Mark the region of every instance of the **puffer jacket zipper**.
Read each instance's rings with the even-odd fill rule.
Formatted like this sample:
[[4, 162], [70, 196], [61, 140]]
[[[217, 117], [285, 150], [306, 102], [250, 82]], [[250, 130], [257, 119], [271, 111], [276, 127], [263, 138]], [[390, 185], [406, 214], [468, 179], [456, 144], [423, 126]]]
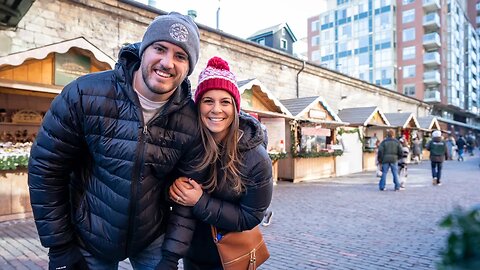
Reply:
[[133, 169], [131, 187], [131, 195], [129, 211], [129, 222], [127, 235], [126, 252], [127, 257], [130, 257], [133, 250], [131, 250], [131, 244], [133, 240], [134, 236], [135, 221], [137, 202], [137, 192], [139, 183], [142, 177], [142, 171], [141, 167], [144, 161], [143, 162], [144, 157], [143, 153], [145, 148], [147, 130], [147, 126], [145, 125], [139, 129], [139, 144], [137, 150], [135, 154], [136, 158], [134, 167]]

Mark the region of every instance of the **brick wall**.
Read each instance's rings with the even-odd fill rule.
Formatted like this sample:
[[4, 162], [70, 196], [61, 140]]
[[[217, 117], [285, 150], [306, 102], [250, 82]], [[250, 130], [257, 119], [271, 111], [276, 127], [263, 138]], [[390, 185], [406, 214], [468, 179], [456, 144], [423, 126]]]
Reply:
[[[303, 61], [270, 49], [266, 49], [249, 42], [210, 28], [201, 26], [201, 53], [197, 67], [191, 77], [192, 83], [195, 88], [199, 71], [204, 68], [209, 58], [216, 55], [225, 58], [230, 64], [232, 71], [236, 73], [238, 80], [257, 78], [280, 99], [293, 98], [297, 97], [297, 87], [299, 97], [321, 95], [336, 112], [342, 108], [378, 105], [383, 112], [396, 112], [400, 109], [404, 112], [412, 112], [419, 116], [428, 115], [426, 103], [394, 93], [390, 91], [328, 70], [312, 64], [306, 63], [302, 71]], [[147, 24], [161, 12], [155, 9], [145, 9], [140, 5], [132, 5], [127, 2], [112, 0], [36, 0], [16, 29], [0, 29], [0, 56], [30, 49], [82, 36], [92, 43], [115, 60], [122, 44], [140, 41]]]

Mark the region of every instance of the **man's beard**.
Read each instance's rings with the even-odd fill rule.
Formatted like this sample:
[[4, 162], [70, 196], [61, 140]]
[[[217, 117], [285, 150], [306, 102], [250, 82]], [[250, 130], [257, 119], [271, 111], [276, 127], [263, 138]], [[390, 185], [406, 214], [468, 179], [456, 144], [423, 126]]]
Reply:
[[[155, 94], [160, 95], [164, 95], [175, 90], [178, 87], [173, 87], [172, 89], [168, 90], [162, 89], [162, 87], [155, 87], [149, 80], [149, 74], [148, 67], [143, 67], [142, 70], [142, 77], [144, 81], [145, 84], [149, 90], [150, 91]], [[168, 73], [162, 66], [161, 71], [167, 73]]]

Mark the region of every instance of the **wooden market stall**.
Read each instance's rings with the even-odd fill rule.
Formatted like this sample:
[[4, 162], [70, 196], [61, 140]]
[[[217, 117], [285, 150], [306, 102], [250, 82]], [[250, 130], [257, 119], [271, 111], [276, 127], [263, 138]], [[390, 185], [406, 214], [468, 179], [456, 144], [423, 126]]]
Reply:
[[426, 150], [425, 146], [431, 139], [431, 135], [432, 131], [437, 130], [441, 130], [441, 128], [438, 120], [437, 117], [436, 117], [432, 115], [428, 115], [430, 116], [420, 117], [417, 119], [420, 127], [418, 134], [418, 137], [422, 143], [421, 144], [422, 149], [421, 152], [422, 152], [421, 159], [425, 160], [429, 159], [429, 154], [428, 150]]
[[287, 109], [258, 79], [248, 79], [250, 80], [239, 81], [238, 84], [242, 99], [241, 105], [241, 109], [257, 118], [264, 126], [267, 130], [268, 140], [267, 150], [272, 160], [272, 167], [274, 184], [278, 179], [278, 166], [279, 160], [285, 158], [287, 154], [285, 143], [288, 129], [288, 122], [293, 118], [291, 114]]
[[345, 150], [343, 156], [337, 159], [337, 172], [342, 175], [369, 170], [376, 170], [376, 155], [378, 144], [385, 138], [385, 130], [391, 127], [390, 123], [383, 112], [377, 106], [372, 107], [366, 107], [346, 108], [339, 111], [338, 115], [342, 121], [350, 123], [341, 133], [343, 145]]
[[286, 139], [290, 154], [284, 159], [280, 160], [279, 173], [279, 178], [295, 182], [318, 180], [322, 178], [332, 177], [336, 175], [335, 157], [342, 154], [342, 150], [338, 145], [335, 136], [335, 131], [337, 127], [346, 125], [328, 105], [322, 97], [318, 96], [293, 99], [280, 100], [296, 119], [290, 121], [289, 135]]
[[51, 101], [60, 93], [64, 85], [81, 75], [113, 68], [115, 63], [112, 59], [98, 49], [84, 38], [78, 38], [0, 57], [0, 220], [22, 215], [31, 212], [27, 182], [26, 168], [31, 145], [34, 140], [44, 114], [49, 109]]
[[[389, 121], [393, 129], [395, 129], [397, 138], [401, 137], [406, 140], [409, 147], [413, 144], [413, 138], [417, 138], [420, 126], [414, 114], [406, 112], [404, 113], [385, 113], [385, 115]], [[410, 160], [410, 154], [408, 158]]]

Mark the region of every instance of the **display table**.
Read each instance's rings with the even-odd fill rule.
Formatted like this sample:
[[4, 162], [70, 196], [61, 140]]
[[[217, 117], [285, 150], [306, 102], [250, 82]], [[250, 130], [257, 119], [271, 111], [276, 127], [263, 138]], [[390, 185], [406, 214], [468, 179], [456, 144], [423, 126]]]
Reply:
[[20, 215], [32, 212], [31, 207], [28, 186], [27, 180], [28, 182], [27, 168], [21, 169], [0, 171], [0, 218], [10, 215]]

